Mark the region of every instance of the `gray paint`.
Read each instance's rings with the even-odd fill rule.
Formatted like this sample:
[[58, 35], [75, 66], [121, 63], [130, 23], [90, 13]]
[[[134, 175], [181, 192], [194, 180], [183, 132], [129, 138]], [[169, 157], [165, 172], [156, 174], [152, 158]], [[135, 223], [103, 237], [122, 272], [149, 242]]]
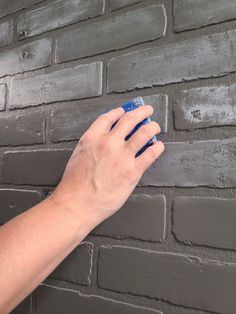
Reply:
[[92, 62], [94, 63], [78, 65], [73, 68], [62, 69], [51, 73], [42, 73], [26, 78], [19, 76], [13, 78], [10, 86], [9, 101], [10, 109], [31, 106], [58, 101], [83, 98], [89, 97], [100, 96], [102, 92], [102, 62]]
[[[97, 104], [76, 104], [72, 106], [65, 104], [62, 108], [54, 110], [51, 115], [51, 126], [50, 137], [53, 142], [58, 142], [68, 140], [72, 140], [79, 139], [84, 132], [88, 129], [90, 125], [101, 113], [121, 105], [130, 99], [125, 99], [119, 102], [114, 102], [108, 101], [98, 106]], [[152, 120], [157, 121], [160, 125], [163, 134], [167, 132], [168, 103], [167, 95], [153, 95], [143, 97], [145, 103], [151, 103], [154, 109], [154, 112], [152, 116]]]
[[187, 90], [178, 91], [175, 95], [174, 103], [175, 103], [174, 111], [175, 119], [175, 127], [178, 129], [193, 129], [224, 125], [236, 125], [236, 83], [229, 86], [221, 85], [223, 86], [200, 87]]
[[[150, 196], [149, 201], [142, 199], [138, 205], [128, 201], [123, 210], [105, 222], [97, 235], [92, 231], [84, 241], [93, 243], [94, 253], [88, 264], [88, 251], [76, 251], [81, 257], [80, 263], [70, 255], [57, 277], [50, 276], [45, 280], [58, 288], [43, 287], [34, 291], [32, 301], [29, 297], [12, 313], [79, 313], [139, 313], [192, 314], [221, 313], [235, 313], [235, 277], [230, 273], [236, 262], [236, 251], [234, 245], [235, 221], [230, 199], [235, 199], [235, 115], [234, 111], [235, 57], [235, 20], [227, 20], [233, 12], [234, 2], [223, 1], [196, 1], [192, 3], [191, 21], [199, 21], [198, 29], [174, 34], [174, 1], [106, 0], [105, 13], [78, 21], [81, 10], [70, 11], [75, 0], [59, 2], [41, 0], [2, 0], [0, 4], [0, 15], [12, 14], [0, 19], [0, 25], [14, 19], [13, 41], [0, 49], [1, 70], [5, 75], [0, 77], [0, 118], [9, 128], [0, 130], [0, 138], [8, 145], [21, 145], [16, 147], [0, 146], [0, 190], [11, 189], [18, 192], [0, 192], [0, 220], [5, 221], [24, 211], [40, 200], [40, 193], [45, 198], [60, 180], [75, 143], [82, 133], [102, 111], [111, 109], [136, 96], [142, 96], [156, 108], [152, 119], [161, 123], [162, 133], [158, 137], [166, 143], [164, 155], [147, 171], [133, 194]], [[150, 29], [150, 19], [153, 15], [144, 14], [137, 26], [138, 35], [132, 27], [123, 31], [121, 39], [117, 33], [118, 28], [123, 30], [123, 25], [118, 25], [112, 35], [120, 40], [109, 46], [109, 41], [112, 25], [106, 22], [127, 14], [148, 10], [155, 4], [164, 6], [168, 26], [163, 37], [150, 39], [149, 34], [158, 34], [158, 19]], [[65, 48], [65, 54], [71, 55], [71, 49], [75, 50], [75, 60], [56, 64], [56, 39], [64, 35], [72, 39], [75, 30], [92, 28], [98, 21], [102, 27], [98, 33], [101, 43], [96, 38], [88, 50], [87, 45], [92, 36]], [[106, 270], [111, 272], [109, 288], [102, 289], [98, 283], [97, 263], [100, 259], [99, 247], [105, 244], [129, 246], [135, 248], [136, 255], [130, 254], [130, 249], [121, 254], [115, 254]], [[198, 198], [191, 217], [185, 214], [181, 222], [189, 221], [174, 234], [175, 214], [173, 200], [179, 197]], [[31, 48], [33, 43], [45, 38], [53, 44], [49, 54], [50, 64], [41, 60], [45, 53], [43, 46], [34, 48], [31, 54], [20, 57], [22, 47]], [[40, 129], [41, 112], [46, 118], [44, 143], [36, 143], [36, 124]], [[23, 21], [22, 16], [27, 17], [28, 28], [39, 35], [17, 30], [18, 17]], [[195, 102], [195, 108], [201, 104], [200, 111], [196, 110], [192, 113], [198, 120], [191, 121], [183, 115]], [[196, 239], [192, 242], [179, 236], [190, 230]], [[162, 214], [161, 198], [157, 201], [160, 194], [166, 201], [165, 221]], [[113, 291], [113, 276], [118, 276], [120, 291]], [[201, 28], [207, 14], [215, 25]], [[190, 92], [185, 107], [183, 98], [178, 99], [182, 91]], [[120, 93], [108, 94], [106, 89], [114, 84]], [[117, 70], [108, 73], [108, 64], [117, 61]], [[216, 223], [202, 229], [200, 224], [203, 220]], [[90, 54], [78, 59], [77, 51], [86, 50]], [[23, 128], [16, 134], [18, 114]], [[95, 0], [86, 15], [96, 11]], [[100, 269], [99, 280], [107, 281], [106, 273], [102, 274]], [[33, 57], [36, 69], [28, 69]], [[188, 22], [186, 5], [182, 13], [187, 16], [182, 22]], [[150, 253], [139, 254], [142, 249], [155, 251]], [[105, 66], [89, 66], [95, 62], [101, 63]], [[92, 2], [81, 0], [85, 7]], [[53, 4], [57, 5], [58, 10], [51, 10]], [[91, 273], [87, 276], [90, 264], [92, 264]], [[126, 289], [126, 280], [132, 289]], [[105, 50], [99, 50], [100, 43]], [[17, 40], [33, 35], [22, 41]], [[223, 199], [225, 204], [219, 209]], [[59, 26], [58, 17], [63, 24]], [[45, 20], [41, 20], [43, 11]], [[129, 35], [137, 34], [135, 38]]]
[[[162, 37], [165, 33], [166, 23], [165, 10], [162, 5], [153, 5], [147, 7], [126, 12], [112, 17], [108, 17], [107, 19], [100, 22], [93, 22], [75, 29], [68, 34], [63, 32], [57, 39], [57, 62], [61, 62], [93, 55], [112, 50], [115, 50], [133, 45], [142, 42]], [[143, 19], [145, 22], [145, 29], [139, 21]]]
[[41, 0], [5, 0], [1, 0], [0, 7], [0, 18], [7, 15], [14, 13], [24, 8], [26, 8], [32, 5], [40, 2], [44, 0]]
[[114, 92], [122, 92], [132, 90], [136, 88], [150, 87], [154, 86], [191, 80], [199, 78], [220, 76], [236, 70], [236, 55], [235, 51], [236, 31], [231, 29], [231, 31], [181, 41], [176, 43], [172, 43], [151, 48], [144, 49], [132, 52], [110, 59], [108, 71], [108, 85], [107, 90], [109, 93]]
[[158, 125], [159, 123], [161, 129], [161, 133], [167, 133], [168, 129], [168, 96], [164, 94], [162, 94], [158, 95], [145, 96], [141, 97], [144, 99], [145, 104], [150, 104], [153, 106], [154, 110], [154, 112], [151, 117], [152, 120], [158, 122]]
[[19, 39], [20, 38], [30, 37], [44, 32], [58, 28], [83, 20], [100, 15], [104, 12], [104, 0], [90, 0], [86, 1], [82, 0], [56, 0], [49, 3], [43, 4], [39, 7], [24, 12], [19, 16], [17, 30]]
[[141, 185], [168, 186], [183, 186], [187, 187], [194, 186], [207, 186], [224, 188], [225, 187], [234, 187], [236, 184], [236, 160], [235, 156], [236, 152], [236, 138], [231, 139], [207, 141], [189, 142], [165, 143], [166, 148], [164, 154], [150, 166], [141, 179]]
[[12, 189], [6, 188], [4, 189], [0, 189], [0, 224], [4, 224], [5, 223], [11, 219], [37, 204], [40, 200], [41, 198], [40, 193], [36, 191], [28, 190]]
[[[234, 187], [236, 183], [235, 149], [236, 149], [235, 139], [224, 140], [202, 141], [191, 143], [186, 142], [170, 143], [165, 143], [166, 148], [165, 152], [144, 174], [141, 180], [141, 185], [168, 186], [197, 186], [202, 185], [220, 187]], [[6, 152], [3, 157], [3, 182], [7, 183], [24, 184], [47, 184], [52, 185], [57, 184], [70, 154], [70, 150], [31, 150], [27, 151]], [[26, 170], [20, 166], [24, 163], [27, 164]]]
[[52, 42], [50, 39], [44, 38], [21, 46], [7, 51], [0, 52], [0, 77], [6, 75], [10, 75], [18, 73], [22, 73], [31, 70], [42, 68], [50, 65], [51, 61], [51, 56]]
[[116, 214], [109, 218], [104, 222], [94, 229], [93, 234], [102, 235], [106, 235], [118, 238], [133, 238], [140, 239], [148, 241], [159, 241], [163, 240], [165, 233], [165, 217], [166, 203], [164, 195], [157, 195], [153, 196], [145, 194], [140, 194], [138, 195], [131, 195], [128, 200]]
[[137, 306], [127, 303], [117, 301], [103, 297], [94, 295], [87, 295], [83, 294], [78, 291], [60, 289], [48, 286], [43, 285], [37, 288], [35, 293], [36, 297], [36, 310], [35, 314], [47, 314], [58, 313], [58, 309], [60, 309], [60, 313], [67, 313], [69, 307], [71, 314], [78, 314], [78, 310], [82, 314], [102, 313], [123, 314], [162, 314], [161, 312], [149, 309], [147, 307]]
[[174, 0], [174, 28], [176, 32], [180, 31], [202, 27], [208, 25], [225, 21], [236, 18], [236, 4], [235, 0], [188, 0]]
[[212, 247], [231, 249], [236, 249], [235, 225], [236, 217], [236, 199], [230, 199], [190, 197], [177, 197], [174, 201], [173, 231], [178, 240], [189, 244], [206, 245]]
[[0, 118], [0, 146], [14, 146], [32, 144], [37, 144], [45, 142], [45, 115], [42, 113], [36, 113], [28, 113], [27, 115], [23, 114], [10, 115], [8, 116], [4, 115], [4, 117]]
[[14, 21], [13, 18], [11, 18], [5, 21], [0, 23], [0, 47], [6, 46], [13, 42]]
[[236, 272], [236, 264], [224, 264], [211, 261], [202, 261], [199, 257], [179, 254], [174, 254], [117, 246], [100, 248], [98, 267], [98, 282], [100, 287], [126, 293], [132, 293], [136, 295], [146, 296], [163, 300], [176, 304], [203, 310], [226, 314], [234, 314], [236, 306], [235, 292]]
[[6, 97], [7, 85], [5, 84], [0, 84], [0, 111], [3, 111], [5, 109], [6, 101]]
[[93, 244], [88, 242], [82, 242], [79, 246], [74, 249], [57, 267], [50, 275], [49, 277], [55, 279], [70, 282], [81, 285], [85, 285], [87, 286], [91, 284], [91, 273], [92, 269], [93, 251]]
[[110, 0], [110, 9], [113, 10], [119, 9], [129, 5], [138, 3], [142, 1], [143, 0]]
[[[37, 150], [11, 151], [6, 151], [3, 156], [2, 171], [2, 182], [5, 183], [19, 184], [40, 185], [57, 185], [62, 176], [64, 169], [69, 158], [72, 152], [70, 149], [41, 149]], [[23, 167], [23, 165], [27, 165], [27, 167]]]

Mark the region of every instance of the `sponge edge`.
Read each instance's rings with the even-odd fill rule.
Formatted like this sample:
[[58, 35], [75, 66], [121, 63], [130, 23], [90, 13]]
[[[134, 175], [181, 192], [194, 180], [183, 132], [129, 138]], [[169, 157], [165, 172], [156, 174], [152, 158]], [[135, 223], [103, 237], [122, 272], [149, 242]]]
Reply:
[[[145, 104], [145, 103], [142, 97], [139, 96], [139, 97], [133, 99], [123, 104], [122, 106], [126, 113], [127, 112], [137, 109], [140, 106], [144, 106]], [[151, 119], [150, 118], [146, 118], [135, 126], [135, 127], [131, 132], [131, 133], [127, 135], [125, 139], [126, 141], [143, 125], [150, 123]], [[137, 157], [143, 153], [149, 146], [153, 145], [153, 143], [157, 141], [157, 137], [155, 136], [154, 136], [136, 153], [135, 157]], [[111, 129], [114, 127], [117, 122], [117, 121], [112, 125]]]

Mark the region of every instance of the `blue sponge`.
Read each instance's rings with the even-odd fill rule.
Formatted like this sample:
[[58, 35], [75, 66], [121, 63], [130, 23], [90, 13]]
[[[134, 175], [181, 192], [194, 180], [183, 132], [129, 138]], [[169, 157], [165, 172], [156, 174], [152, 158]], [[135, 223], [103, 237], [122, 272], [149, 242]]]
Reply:
[[[138, 97], [136, 98], [131, 100], [122, 105], [123, 109], [124, 107], [125, 112], [128, 112], [138, 108], [140, 106], [141, 106], [145, 105], [144, 101], [142, 97]], [[142, 125], [147, 124], [152, 120], [150, 118], [146, 118], [135, 126], [135, 127], [131, 132], [131, 133], [126, 136], [125, 140], [128, 140]], [[151, 146], [156, 140], [157, 142], [157, 137], [155, 136], [149, 140], [136, 154], [135, 157], [137, 157], [145, 151], [147, 147]], [[117, 121], [112, 125], [111, 129], [114, 127], [117, 122]]]

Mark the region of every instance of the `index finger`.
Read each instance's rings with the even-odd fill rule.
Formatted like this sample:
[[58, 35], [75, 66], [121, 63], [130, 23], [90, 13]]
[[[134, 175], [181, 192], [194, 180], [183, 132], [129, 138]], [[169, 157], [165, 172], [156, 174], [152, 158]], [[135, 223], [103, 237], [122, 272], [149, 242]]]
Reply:
[[125, 111], [122, 107], [119, 107], [112, 109], [109, 111], [100, 115], [91, 125], [90, 127], [94, 133], [94, 134], [103, 133], [103, 134], [109, 132], [113, 124], [122, 117], [125, 112]]

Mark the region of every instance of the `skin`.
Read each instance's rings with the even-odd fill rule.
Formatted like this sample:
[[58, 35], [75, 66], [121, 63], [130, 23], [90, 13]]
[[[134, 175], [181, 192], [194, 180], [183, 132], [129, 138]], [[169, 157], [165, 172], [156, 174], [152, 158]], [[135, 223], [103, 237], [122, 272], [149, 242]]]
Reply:
[[[159, 125], [154, 121], [141, 127], [128, 141], [123, 140], [131, 132], [137, 123], [153, 114], [153, 106], [147, 105], [125, 114], [124, 109], [120, 106], [98, 117], [83, 135], [74, 150], [67, 164], [61, 180], [52, 194], [40, 203], [9, 221], [0, 228], [0, 269], [5, 270], [0, 272], [0, 314], [8, 313], [13, 309], [41, 283], [62, 261], [68, 254], [72, 252], [95, 227], [120, 209], [134, 189], [146, 169], [160, 156], [164, 149], [163, 143], [159, 141], [145, 150], [139, 157], [135, 158], [136, 152], [155, 135], [161, 131]], [[118, 120], [114, 128], [110, 131], [111, 126]]]

